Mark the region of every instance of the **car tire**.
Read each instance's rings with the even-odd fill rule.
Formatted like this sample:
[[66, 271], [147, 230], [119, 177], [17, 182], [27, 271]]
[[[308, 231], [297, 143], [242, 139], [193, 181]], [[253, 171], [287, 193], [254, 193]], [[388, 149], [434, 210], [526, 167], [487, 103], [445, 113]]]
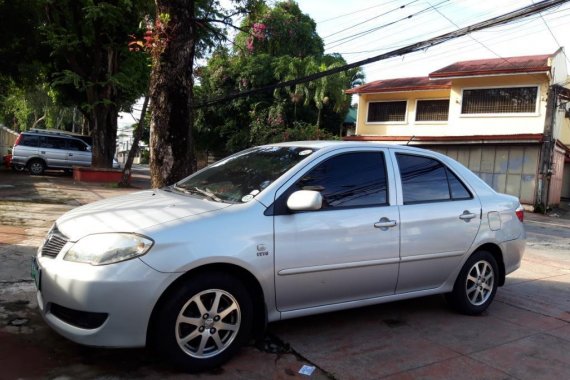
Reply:
[[209, 272], [194, 276], [170, 294], [168, 299], [163, 303], [158, 312], [152, 341], [155, 349], [167, 360], [186, 372], [197, 372], [218, 367], [231, 358], [242, 345], [246, 343], [251, 335], [253, 312], [252, 300], [246, 288], [239, 279], [229, 274], [218, 272]]
[[30, 173], [30, 174], [35, 175], [42, 175], [45, 170], [45, 164], [42, 160], [36, 159], [34, 159], [29, 162], [27, 166]]
[[457, 278], [452, 292], [445, 295], [448, 303], [458, 311], [464, 314], [471, 315], [478, 315], [485, 311], [494, 299], [499, 281], [498, 273], [498, 265], [493, 255], [486, 251], [477, 251], [471, 255], [462, 268]]

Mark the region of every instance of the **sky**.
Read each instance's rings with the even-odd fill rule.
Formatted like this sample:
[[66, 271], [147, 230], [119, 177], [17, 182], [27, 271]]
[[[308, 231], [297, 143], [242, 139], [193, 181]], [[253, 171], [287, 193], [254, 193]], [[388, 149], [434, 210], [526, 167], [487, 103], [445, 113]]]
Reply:
[[[371, 57], [495, 17], [537, 2], [532, 0], [297, 0], [301, 10], [316, 22], [318, 34], [324, 39], [326, 53], [340, 53], [348, 63], [354, 62]], [[425, 50], [363, 66], [367, 82], [383, 79], [420, 76], [426, 76], [431, 72], [458, 61], [491, 58], [504, 58], [526, 55], [551, 54], [561, 47], [568, 47], [566, 62], [570, 69], [570, 2], [541, 14], [501, 26], [470, 34]], [[122, 113], [119, 122], [119, 127], [136, 123], [131, 115]], [[136, 108], [141, 109], [140, 103]]]
[[[326, 53], [341, 53], [348, 63], [371, 57], [495, 17], [539, 1], [523, 0], [327, 0], [297, 0], [301, 10], [312, 17], [317, 24], [317, 32], [324, 40]], [[489, 58], [505, 58], [515, 56], [554, 53], [559, 47], [570, 46], [570, 2], [554, 9], [516, 22], [474, 33], [426, 50], [370, 64], [363, 67], [368, 82], [381, 79], [417, 76], [426, 76], [431, 72], [458, 61]]]

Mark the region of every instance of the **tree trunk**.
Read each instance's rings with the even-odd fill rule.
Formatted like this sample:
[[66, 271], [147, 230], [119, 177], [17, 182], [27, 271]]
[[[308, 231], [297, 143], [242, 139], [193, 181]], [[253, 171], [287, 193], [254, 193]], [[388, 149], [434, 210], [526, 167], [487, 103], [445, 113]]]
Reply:
[[194, 1], [172, 0], [156, 0], [157, 8], [157, 14], [167, 14], [171, 17], [166, 28], [168, 39], [165, 48], [154, 62], [151, 77], [150, 97], [153, 108], [151, 119], [150, 155], [151, 187], [160, 187], [171, 184], [192, 173], [194, 164], [193, 138], [192, 134], [193, 112], [191, 107], [193, 102], [193, 67], [195, 51], [196, 31], [194, 16], [195, 8]]
[[134, 159], [134, 157], [139, 147], [139, 142], [142, 136], [147, 108], [149, 101], [149, 97], [148, 93], [145, 97], [140, 117], [136, 128], [133, 135], [133, 141], [126, 161], [123, 170], [122, 174], [122, 178], [118, 185], [121, 187], [128, 187], [130, 184], [130, 179], [131, 169]]
[[89, 123], [93, 140], [92, 153], [92, 166], [98, 168], [111, 168], [113, 163], [113, 159], [116, 147], [117, 123], [118, 112], [114, 102], [106, 105], [100, 104], [94, 107], [89, 116]]

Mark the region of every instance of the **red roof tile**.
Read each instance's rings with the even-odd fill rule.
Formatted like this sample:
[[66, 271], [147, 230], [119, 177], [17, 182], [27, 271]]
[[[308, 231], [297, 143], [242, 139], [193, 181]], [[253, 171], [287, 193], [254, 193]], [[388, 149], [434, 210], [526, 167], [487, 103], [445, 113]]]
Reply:
[[403, 78], [380, 80], [368, 83], [355, 88], [344, 91], [348, 94], [369, 93], [396, 92], [401, 91], [423, 90], [444, 89], [449, 89], [451, 86], [451, 81], [447, 80], [432, 80], [428, 77], [413, 77], [409, 78]]
[[446, 78], [462, 76], [475, 76], [484, 75], [539, 72], [549, 71], [550, 68], [548, 60], [552, 55], [534, 55], [532, 56], [509, 57], [503, 58], [488, 59], [465, 61], [460, 61], [430, 73], [429, 78]]

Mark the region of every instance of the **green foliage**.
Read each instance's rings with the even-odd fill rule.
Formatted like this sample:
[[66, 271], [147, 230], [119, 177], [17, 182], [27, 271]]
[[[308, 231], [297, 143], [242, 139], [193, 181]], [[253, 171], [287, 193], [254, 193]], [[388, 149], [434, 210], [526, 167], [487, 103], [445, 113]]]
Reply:
[[7, 86], [5, 91], [0, 97], [0, 115], [2, 115], [2, 123], [11, 128], [17, 131], [27, 130], [33, 127], [40, 128], [50, 128], [71, 130], [73, 118], [73, 109], [57, 105], [54, 91], [44, 82], [40, 82], [34, 86], [24, 85], [19, 85], [12, 81]]
[[248, 33], [242, 32], [237, 35], [236, 44], [242, 53], [256, 54], [265, 53], [275, 57], [286, 55], [295, 57], [322, 56], [324, 51], [323, 41], [316, 32], [316, 23], [307, 15], [302, 13], [296, 1], [283, 1], [275, 4], [273, 8], [266, 6], [261, 8], [243, 21], [241, 28], [249, 31]]
[[1, 0], [0, 5], [0, 34], [2, 38], [0, 45], [0, 89], [2, 86], [1, 82], [4, 81], [6, 87], [11, 80], [17, 84], [36, 84], [38, 77], [44, 70], [43, 62], [49, 60], [49, 50], [42, 42], [42, 38], [38, 31], [38, 25], [42, 23], [43, 11], [40, 0]]
[[152, 3], [148, 0], [117, 0], [108, 2], [88, 0], [41, 0], [46, 8], [47, 22], [42, 25], [41, 32], [45, 39], [45, 43], [51, 50], [50, 74], [53, 86], [58, 92], [58, 101], [68, 105], [77, 105], [85, 113], [90, 113], [97, 104], [112, 104], [118, 108], [128, 108], [148, 87], [148, 79], [150, 72], [148, 56], [143, 53], [128, 52], [129, 36], [137, 31], [141, 20], [151, 9]]
[[[225, 102], [214, 107], [199, 110], [196, 117], [195, 134], [200, 149], [228, 153], [253, 145], [298, 139], [329, 139], [339, 135], [340, 127], [349, 106], [350, 97], [343, 93], [362, 71], [356, 69], [335, 75], [262, 94], [258, 94]], [[196, 70], [200, 84], [196, 89], [196, 99], [209, 99], [237, 92], [303, 77], [345, 64], [341, 55], [323, 55], [323, 42], [317, 34], [314, 21], [302, 13], [294, 1], [279, 2], [272, 8], [265, 6], [250, 14], [242, 23], [242, 29], [251, 31], [238, 33], [234, 45], [238, 47], [232, 51], [221, 48], [214, 52], [207, 65]]]

